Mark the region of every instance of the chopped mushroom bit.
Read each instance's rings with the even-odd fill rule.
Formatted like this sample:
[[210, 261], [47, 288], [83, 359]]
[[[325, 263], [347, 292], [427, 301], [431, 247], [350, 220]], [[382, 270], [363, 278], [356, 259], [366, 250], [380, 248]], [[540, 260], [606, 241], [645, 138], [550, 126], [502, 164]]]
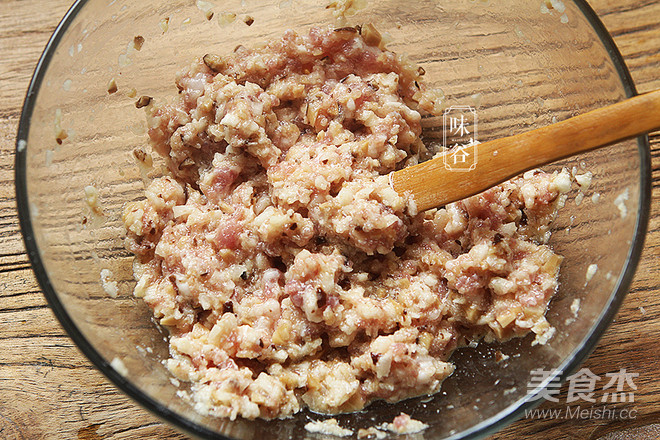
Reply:
[[224, 59], [217, 55], [206, 54], [203, 58], [203, 61], [205, 65], [215, 72], [220, 72], [225, 66]]
[[151, 103], [152, 99], [151, 97], [147, 96], [141, 96], [136, 102], [136, 108], [142, 108], [147, 106]]
[[60, 129], [56, 135], [56, 142], [60, 145], [62, 145], [64, 140], [68, 138], [68, 132], [64, 129]]
[[364, 39], [365, 43], [371, 46], [375, 46], [379, 47], [382, 42], [382, 37], [381, 33], [377, 30], [373, 24], [368, 23], [362, 26], [361, 30], [361, 34]]
[[145, 38], [139, 35], [135, 37], [134, 36], [133, 44], [134, 48], [138, 51], [140, 51], [145, 41]]
[[116, 81], [114, 77], [109, 81], [107, 88], [107, 92], [110, 94], [112, 94], [116, 93], [118, 89]]

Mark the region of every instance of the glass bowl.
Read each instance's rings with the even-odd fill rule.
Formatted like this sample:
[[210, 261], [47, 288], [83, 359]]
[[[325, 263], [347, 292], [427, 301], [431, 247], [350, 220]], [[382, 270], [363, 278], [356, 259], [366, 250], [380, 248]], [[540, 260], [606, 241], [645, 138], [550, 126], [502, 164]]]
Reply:
[[[301, 31], [312, 25], [334, 23], [325, 1], [255, 1], [225, 0], [216, 2], [91, 0], [75, 3], [52, 37], [36, 69], [24, 106], [17, 141], [16, 170], [17, 201], [25, 243], [38, 280], [56, 316], [83, 352], [115, 385], [158, 416], [190, 434], [204, 438], [221, 437], [248, 439], [303, 438], [307, 421], [321, 417], [305, 411], [290, 419], [269, 421], [230, 420], [201, 416], [179, 396], [162, 361], [168, 357], [166, 334], [153, 323], [148, 308], [133, 296], [132, 257], [124, 247], [121, 214], [124, 203], [143, 197], [143, 182], [132, 152], [147, 143], [144, 111], [136, 109], [134, 93], [161, 98], [175, 94], [174, 73], [205, 53], [223, 53], [281, 35], [287, 27]], [[355, 429], [389, 421], [402, 411], [430, 425], [423, 438], [478, 438], [499, 429], [540, 401], [532, 396], [556, 377], [565, 378], [588, 356], [613, 317], [630, 284], [642, 248], [649, 210], [650, 188], [650, 158], [647, 138], [641, 137], [557, 163], [547, 169], [567, 168], [594, 174], [593, 183], [584, 196], [574, 189], [554, 224], [551, 246], [564, 257], [559, 290], [546, 316], [557, 331], [547, 344], [532, 346], [530, 338], [460, 349], [452, 358], [458, 368], [434, 397], [412, 399], [396, 404], [375, 403], [359, 413], [338, 415], [339, 424]], [[426, 80], [445, 91], [446, 105], [470, 105], [478, 115], [480, 141], [515, 134], [621, 100], [636, 93], [631, 78], [610, 36], [585, 1], [460, 0], [448, 1], [357, 1], [347, 24], [372, 23], [389, 34], [391, 51], [406, 53], [426, 70]], [[544, 383], [530, 386], [530, 371], [540, 368], [553, 372]], [[117, 283], [117, 298], [109, 295], [101, 280], [101, 272]], [[109, 81], [114, 77], [118, 92], [108, 94]], [[140, 51], [135, 48], [134, 37], [145, 38]], [[594, 277], [587, 282], [587, 269], [598, 266]], [[234, 23], [227, 23], [228, 12], [237, 14]], [[97, 196], [99, 205], [86, 203]]]

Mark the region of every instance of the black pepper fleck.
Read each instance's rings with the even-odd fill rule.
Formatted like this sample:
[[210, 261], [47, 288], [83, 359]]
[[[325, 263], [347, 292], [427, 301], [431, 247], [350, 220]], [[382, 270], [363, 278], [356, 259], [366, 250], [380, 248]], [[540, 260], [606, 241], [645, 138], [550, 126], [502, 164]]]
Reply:
[[335, 27], [334, 32], [340, 32], [345, 31], [353, 33], [358, 33], [362, 30], [360, 29], [362, 28], [358, 29], [355, 27], [343, 27], [341, 28], [336, 28]]
[[134, 37], [133, 44], [134, 48], [138, 51], [140, 51], [145, 41], [145, 39], [143, 36], [137, 35], [139, 36]]
[[524, 208], [521, 212], [520, 225], [522, 226], [526, 226], [528, 223], [528, 218], [524, 210]]

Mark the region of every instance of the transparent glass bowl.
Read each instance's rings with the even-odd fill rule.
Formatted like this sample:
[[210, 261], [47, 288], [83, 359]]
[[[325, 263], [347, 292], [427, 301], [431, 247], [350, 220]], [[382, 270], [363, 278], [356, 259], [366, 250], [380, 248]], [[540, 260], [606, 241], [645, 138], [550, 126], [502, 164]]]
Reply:
[[[145, 0], [136, 1], [78, 1], [65, 17], [46, 48], [29, 89], [19, 128], [16, 162], [17, 203], [26, 246], [41, 287], [61, 323], [88, 358], [122, 390], [168, 422], [198, 437], [223, 436], [244, 439], [304, 438], [308, 411], [286, 420], [258, 421], [216, 419], [199, 415], [180, 397], [161, 361], [169, 355], [164, 332], [151, 322], [149, 309], [132, 296], [132, 256], [124, 249], [121, 211], [125, 202], [143, 197], [143, 182], [131, 151], [147, 142], [145, 119], [128, 90], [162, 99], [176, 93], [173, 74], [199, 55], [230, 52], [238, 44], [249, 45], [280, 35], [287, 27], [302, 31], [311, 25], [333, 23], [324, 1], [217, 1], [210, 22], [205, 14], [206, 2]], [[430, 425], [423, 438], [479, 438], [513, 421], [535, 403], [528, 392], [531, 369], [542, 368], [564, 378], [586, 358], [613, 317], [630, 284], [643, 243], [649, 211], [650, 187], [650, 158], [647, 138], [639, 138], [560, 162], [547, 169], [571, 168], [594, 173], [593, 183], [581, 204], [576, 203], [576, 188], [555, 223], [551, 244], [564, 258], [558, 292], [547, 315], [558, 331], [546, 346], [530, 346], [531, 338], [459, 350], [453, 357], [458, 369], [437, 395], [389, 405], [377, 402], [360, 413], [338, 416], [341, 424], [355, 429], [391, 420], [402, 411]], [[483, 141], [546, 125], [635, 94], [634, 86], [618, 51], [597, 17], [584, 1], [567, 1], [548, 11], [545, 2], [464, 0], [422, 1], [371, 1], [348, 20], [348, 24], [371, 23], [391, 36], [390, 50], [406, 53], [426, 70], [426, 79], [444, 90], [448, 105], [471, 105], [479, 116], [479, 140]], [[96, 188], [103, 217], [95, 218], [85, 201], [87, 185]], [[108, 268], [120, 291], [113, 299], [103, 290], [100, 271]], [[235, 22], [221, 26], [218, 21], [224, 11], [238, 14]], [[123, 360], [124, 376], [109, 365], [115, 358]], [[140, 52], [133, 48], [133, 38], [139, 35], [145, 38]], [[592, 263], [599, 268], [588, 284], [585, 273]], [[119, 92], [108, 94], [109, 79], [115, 78]], [[581, 301], [576, 317], [570, 308], [576, 299]], [[496, 349], [510, 358], [497, 363]], [[248, 15], [255, 20], [250, 27], [245, 22]]]

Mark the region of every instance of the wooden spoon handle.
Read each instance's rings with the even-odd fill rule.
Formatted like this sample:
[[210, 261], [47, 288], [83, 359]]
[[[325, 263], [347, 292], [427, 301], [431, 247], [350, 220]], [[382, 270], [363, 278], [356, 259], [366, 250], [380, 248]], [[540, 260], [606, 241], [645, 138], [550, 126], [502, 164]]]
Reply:
[[509, 137], [494, 140], [478, 145], [478, 163], [472, 171], [460, 172], [445, 169], [443, 157], [438, 157], [428, 161], [390, 174], [390, 184], [400, 194], [411, 193], [419, 211], [442, 206], [446, 204], [478, 193], [531, 169], [574, 155], [655, 130], [660, 128], [660, 90], [629, 98], [621, 102], [591, 111], [558, 123]]

